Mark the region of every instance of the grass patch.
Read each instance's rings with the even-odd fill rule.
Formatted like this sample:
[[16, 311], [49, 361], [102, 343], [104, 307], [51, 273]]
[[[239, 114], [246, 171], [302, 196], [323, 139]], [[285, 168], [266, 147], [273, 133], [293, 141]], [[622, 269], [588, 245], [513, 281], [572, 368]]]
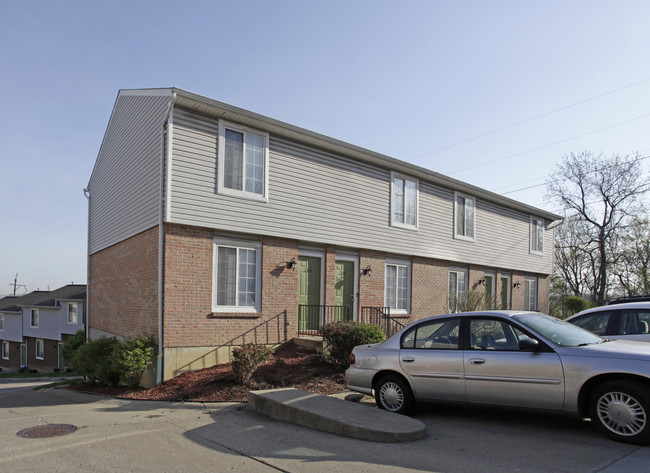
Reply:
[[18, 372], [10, 373], [6, 372], [2, 372], [0, 375], [0, 379], [11, 378], [62, 378], [77, 377], [81, 376], [77, 373], [69, 372], [62, 372], [56, 373], [50, 372], [28, 373], [26, 372], [22, 373]]
[[59, 381], [35, 387], [34, 390], [38, 391], [52, 388], [56, 387], [76, 384], [84, 380], [80, 378], [73, 378], [75, 379], [71, 379]]

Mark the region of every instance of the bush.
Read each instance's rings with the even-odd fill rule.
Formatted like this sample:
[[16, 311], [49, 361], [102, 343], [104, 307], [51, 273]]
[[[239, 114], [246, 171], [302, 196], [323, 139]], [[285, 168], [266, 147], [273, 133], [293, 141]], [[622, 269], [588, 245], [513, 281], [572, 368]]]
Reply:
[[157, 346], [155, 336], [142, 336], [121, 342], [114, 338], [103, 337], [83, 344], [76, 349], [71, 360], [72, 369], [87, 378], [89, 382], [117, 386], [121, 380], [131, 387], [138, 387], [141, 374], [151, 363], [151, 358]]
[[85, 343], [85, 338], [83, 330], [79, 330], [63, 344], [61, 351], [61, 356], [65, 361], [70, 362], [78, 348]]
[[380, 342], [384, 341], [385, 337], [379, 326], [375, 324], [360, 324], [356, 322], [344, 322], [339, 321], [327, 324], [321, 327], [320, 332], [323, 337], [325, 348], [320, 351], [320, 355], [324, 362], [341, 371], [346, 369], [349, 365], [349, 356], [355, 346]]
[[248, 385], [253, 374], [258, 369], [259, 365], [270, 358], [273, 352], [270, 348], [266, 346], [249, 343], [244, 345], [240, 348], [234, 349], [232, 353], [233, 357], [232, 366], [233, 372], [237, 383], [244, 385]]
[[572, 315], [586, 309], [592, 307], [591, 303], [583, 298], [578, 296], [568, 296], [564, 298], [563, 304], [566, 310], [568, 316]]
[[115, 353], [116, 361], [121, 372], [121, 377], [126, 384], [133, 388], [138, 388], [142, 374], [151, 364], [151, 359], [157, 348], [157, 343], [154, 336], [143, 336], [137, 338], [129, 339], [121, 343]]
[[120, 380], [122, 372], [115, 356], [117, 350], [119, 350], [120, 342], [115, 338], [103, 337], [84, 344], [77, 349], [72, 358], [71, 363], [73, 370], [86, 377], [91, 384], [108, 384], [112, 386], [117, 386]]

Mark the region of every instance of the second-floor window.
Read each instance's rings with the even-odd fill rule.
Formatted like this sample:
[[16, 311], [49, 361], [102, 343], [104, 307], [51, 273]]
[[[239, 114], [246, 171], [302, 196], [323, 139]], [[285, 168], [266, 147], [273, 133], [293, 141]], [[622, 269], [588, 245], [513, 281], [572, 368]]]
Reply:
[[77, 324], [78, 322], [78, 309], [77, 304], [73, 303], [69, 303], [68, 306], [68, 323], [73, 324]]
[[219, 155], [218, 178], [218, 192], [232, 195], [260, 200], [267, 200], [268, 149], [268, 134], [251, 130], [245, 127], [224, 123], [220, 123], [219, 130]]
[[471, 240], [475, 240], [475, 199], [471, 197], [457, 193], [455, 195], [455, 218], [454, 237], [460, 239]]
[[30, 312], [30, 326], [33, 328], [38, 328], [39, 324], [39, 310], [37, 309], [31, 309]]
[[398, 174], [392, 173], [391, 212], [391, 225], [412, 228], [417, 228], [418, 185], [418, 181]]
[[4, 314], [0, 314], [0, 331], [3, 331], [4, 329]]
[[531, 217], [530, 222], [530, 252], [537, 254], [543, 254], [544, 225], [543, 221], [534, 217]]

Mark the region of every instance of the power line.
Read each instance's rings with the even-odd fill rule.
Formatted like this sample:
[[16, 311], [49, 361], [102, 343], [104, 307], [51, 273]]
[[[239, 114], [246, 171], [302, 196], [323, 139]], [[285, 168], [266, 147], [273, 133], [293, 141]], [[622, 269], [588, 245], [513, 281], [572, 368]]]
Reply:
[[[529, 186], [501, 193], [501, 195], [505, 195], [542, 186], [545, 186], [550, 183], [556, 183], [568, 180], [565, 178], [542, 183]], [[632, 162], [637, 162], [645, 160], [650, 158], [650, 156], [645, 156], [634, 159]], [[610, 165], [612, 166], [607, 166], [602, 169], [606, 169], [614, 167], [614, 165]], [[596, 170], [592, 172], [596, 172], [600, 170]]]
[[548, 144], [509, 155], [489, 161], [455, 171], [446, 173], [447, 174], [455, 174], [491, 164], [532, 152], [548, 148], [552, 146], [587, 136], [609, 129], [639, 120], [650, 116], [650, 113], [621, 122], [617, 123], [582, 134], [567, 138]]
[[522, 124], [542, 118], [568, 109], [588, 102], [637, 85], [650, 81], [650, 77], [633, 83], [614, 89], [608, 91], [557, 109], [534, 116], [494, 130], [448, 145], [436, 149], [413, 157], [406, 161], [412, 161], [428, 155], [432, 154], [457, 146], [512, 128]]

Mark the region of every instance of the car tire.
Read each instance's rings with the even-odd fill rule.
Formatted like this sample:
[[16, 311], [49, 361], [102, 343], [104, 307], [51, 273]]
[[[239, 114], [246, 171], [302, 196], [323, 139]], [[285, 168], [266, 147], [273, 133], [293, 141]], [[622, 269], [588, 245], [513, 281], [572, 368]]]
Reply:
[[590, 417], [595, 426], [608, 437], [621, 442], [639, 445], [646, 444], [650, 437], [650, 399], [646, 392], [648, 391], [647, 387], [637, 382], [620, 380], [622, 381], [609, 381], [598, 386], [592, 393], [590, 397], [589, 408]]
[[375, 388], [375, 398], [377, 406], [382, 409], [392, 412], [403, 414], [410, 412], [414, 405], [413, 395], [407, 382], [401, 377], [393, 375], [389, 375], [380, 379]]

